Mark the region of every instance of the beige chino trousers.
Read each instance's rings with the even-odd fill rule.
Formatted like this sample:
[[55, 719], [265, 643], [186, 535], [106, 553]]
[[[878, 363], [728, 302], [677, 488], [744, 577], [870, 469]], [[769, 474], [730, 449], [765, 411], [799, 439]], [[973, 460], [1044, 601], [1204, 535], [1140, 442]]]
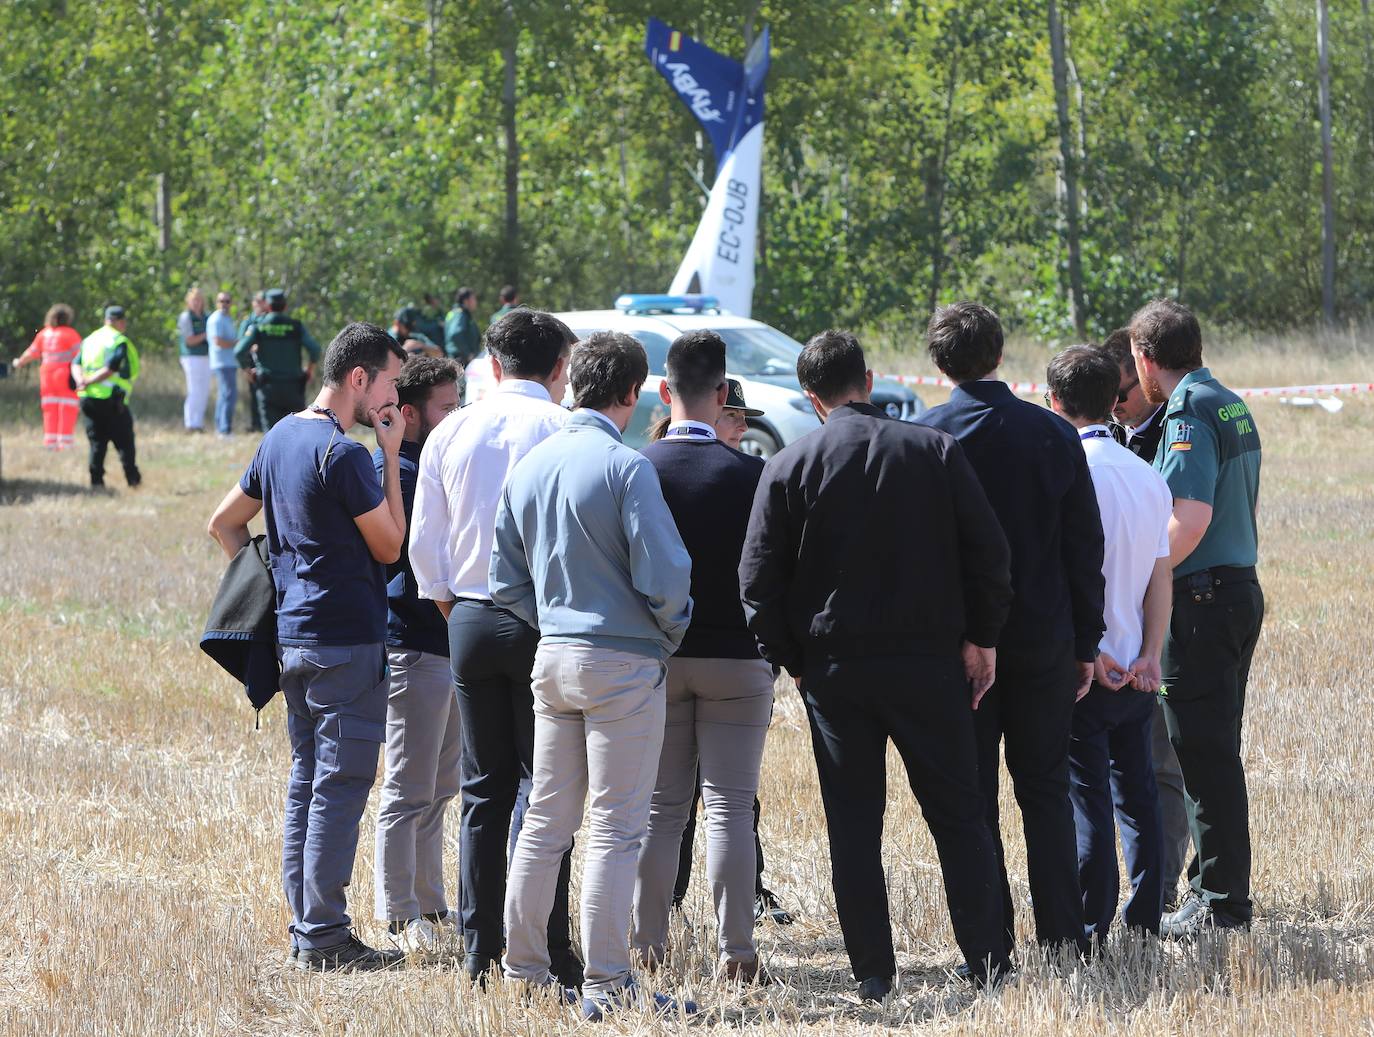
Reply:
[[582, 823], [585, 801], [588, 815], [580, 918], [585, 967], [584, 995], [605, 996], [625, 985], [631, 976], [627, 937], [638, 859], [647, 824], [664, 731], [666, 666], [656, 659], [610, 649], [540, 641], [532, 672], [535, 721], [533, 781], [529, 804], [510, 865], [505, 906], [507, 944], [504, 965], [507, 977], [539, 985], [550, 981], [547, 930], [561, 860]]
[[631, 944], [643, 956], [661, 960], [666, 946], [672, 896], [678, 870], [682, 834], [694, 801], [699, 764], [707, 837], [707, 872], [717, 919], [720, 962], [753, 962], [757, 955], [753, 935], [756, 858], [753, 828], [753, 804], [758, 788], [763, 751], [772, 710], [774, 681], [771, 667], [765, 660], [674, 658], [668, 662], [666, 725], [656, 784], [636, 883]]

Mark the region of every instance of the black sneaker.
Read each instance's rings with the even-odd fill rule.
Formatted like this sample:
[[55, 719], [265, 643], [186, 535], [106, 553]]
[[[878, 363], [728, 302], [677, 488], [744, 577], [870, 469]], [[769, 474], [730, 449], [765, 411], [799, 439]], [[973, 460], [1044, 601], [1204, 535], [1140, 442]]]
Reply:
[[351, 933], [342, 943], [326, 948], [301, 948], [296, 959], [297, 967], [305, 971], [327, 972], [340, 971], [378, 971], [392, 968], [401, 964], [405, 958], [403, 953], [377, 950], [364, 943], [355, 935]]
[[860, 981], [858, 985], [858, 994], [861, 1000], [865, 1002], [882, 1003], [892, 991], [893, 985], [891, 977], [874, 976]]
[[756, 894], [754, 915], [756, 923], [768, 921], [778, 925], [791, 925], [794, 921], [793, 916], [780, 906], [775, 894], [766, 888], [760, 888]]
[[584, 980], [584, 965], [573, 951], [569, 950], [559, 954], [551, 955], [550, 975], [564, 988], [578, 990], [582, 987]]

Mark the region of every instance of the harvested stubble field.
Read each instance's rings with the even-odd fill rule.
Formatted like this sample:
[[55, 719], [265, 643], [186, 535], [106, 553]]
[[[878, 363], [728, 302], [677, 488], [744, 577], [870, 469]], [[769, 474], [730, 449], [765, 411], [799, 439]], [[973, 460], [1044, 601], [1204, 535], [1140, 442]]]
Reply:
[[[242, 695], [194, 646], [223, 561], [202, 530], [210, 510], [251, 454], [251, 439], [186, 438], [177, 429], [179, 373], [169, 359], [154, 360], [140, 390], [139, 444], [146, 488], [94, 496], [84, 490], [84, 449], [54, 457], [40, 450], [34, 377], [0, 382], [5, 485], [0, 491], [0, 1015], [2, 1032], [33, 1034], [567, 1034], [579, 1024], [564, 1008], [524, 1005], [502, 988], [478, 994], [452, 968], [428, 967], [363, 977], [308, 977], [282, 967], [287, 917], [277, 875], [287, 746], [280, 702], [266, 710], [260, 732]], [[761, 787], [769, 883], [801, 917], [796, 926], [761, 930], [761, 953], [779, 984], [744, 994], [710, 979], [712, 927], [701, 881], [695, 885], [668, 983], [692, 993], [704, 1010], [691, 1024], [625, 1016], [608, 1025], [612, 1033], [663, 1030], [750, 1034], [919, 1033], [1348, 1034], [1374, 1031], [1374, 713], [1367, 690], [1374, 570], [1374, 402], [1359, 398], [1335, 416], [1261, 400], [1253, 405], [1265, 444], [1262, 569], [1269, 610], [1253, 673], [1247, 731], [1258, 922], [1253, 932], [1188, 948], [1115, 944], [1087, 969], [1027, 956], [1019, 979], [995, 996], [974, 997], [948, 976], [955, 961], [933, 847], [894, 757], [885, 843], [902, 987], [885, 1007], [861, 1006], [853, 996], [829, 889], [826, 841], [804, 716], [789, 682], [781, 681]], [[1214, 369], [1234, 386], [1371, 377], [1374, 358], [1348, 341], [1242, 341], [1211, 351]], [[365, 820], [350, 903], [366, 937], [381, 938], [372, 916], [372, 811]], [[1012, 881], [1024, 898], [1024, 848], [1013, 798], [1004, 790], [1002, 807]], [[1038, 378], [1047, 352], [1021, 343], [1007, 360], [1009, 377]], [[925, 364], [888, 354], [883, 367], [924, 372]]]

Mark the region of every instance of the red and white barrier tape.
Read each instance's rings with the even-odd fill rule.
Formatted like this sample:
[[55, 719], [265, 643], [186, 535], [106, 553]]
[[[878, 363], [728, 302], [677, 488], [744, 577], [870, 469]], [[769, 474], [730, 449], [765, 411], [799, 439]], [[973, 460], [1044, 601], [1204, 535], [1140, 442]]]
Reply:
[[[1233, 389], [1240, 397], [1258, 397], [1333, 394], [1351, 394], [1374, 393], [1374, 382], [1359, 383], [1336, 383]], [[892, 375], [883, 374], [877, 377], [907, 385], [916, 385], [952, 388], [955, 383], [945, 378], [936, 376]], [[1013, 382], [1008, 384], [1015, 394], [1036, 396], [1041, 395], [1049, 389], [1048, 384], [1031, 382]]]

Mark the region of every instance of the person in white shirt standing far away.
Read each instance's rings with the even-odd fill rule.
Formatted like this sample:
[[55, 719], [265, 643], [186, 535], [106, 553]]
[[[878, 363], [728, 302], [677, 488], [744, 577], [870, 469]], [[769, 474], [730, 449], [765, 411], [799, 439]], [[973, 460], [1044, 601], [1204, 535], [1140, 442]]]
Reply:
[[[501, 961], [508, 836], [520, 781], [533, 773], [534, 707], [530, 681], [539, 634], [515, 613], [493, 603], [488, 581], [496, 515], [508, 473], [531, 449], [565, 425], [570, 415], [559, 404], [567, 387], [569, 350], [576, 336], [560, 321], [544, 312], [522, 309], [488, 328], [485, 341], [498, 391], [444, 419], [429, 436], [421, 452], [409, 547], [419, 597], [433, 599], [448, 621], [450, 656], [461, 726], [460, 906], [467, 974], [479, 982]], [[549, 921], [551, 971], [565, 987], [581, 986], [583, 967], [570, 946], [567, 899], [570, 858], [565, 856]]]
[[1079, 430], [1097, 498], [1104, 532], [1105, 628], [1091, 686], [1075, 705], [1070, 748], [1070, 791], [1077, 835], [1079, 876], [1083, 895], [1085, 935], [1097, 944], [1105, 940], [1118, 903], [1118, 874], [1113, 813], [1120, 826], [1122, 847], [1132, 889], [1121, 915], [1132, 932], [1158, 934], [1164, 893], [1160, 810], [1151, 751], [1151, 729], [1161, 677], [1161, 654], [1172, 608], [1172, 572], [1169, 562], [1168, 527], [1173, 497], [1160, 474], [1112, 438], [1106, 422], [1119, 393], [1119, 367], [1101, 348], [1075, 345], [1054, 356], [1047, 369], [1050, 407]]

